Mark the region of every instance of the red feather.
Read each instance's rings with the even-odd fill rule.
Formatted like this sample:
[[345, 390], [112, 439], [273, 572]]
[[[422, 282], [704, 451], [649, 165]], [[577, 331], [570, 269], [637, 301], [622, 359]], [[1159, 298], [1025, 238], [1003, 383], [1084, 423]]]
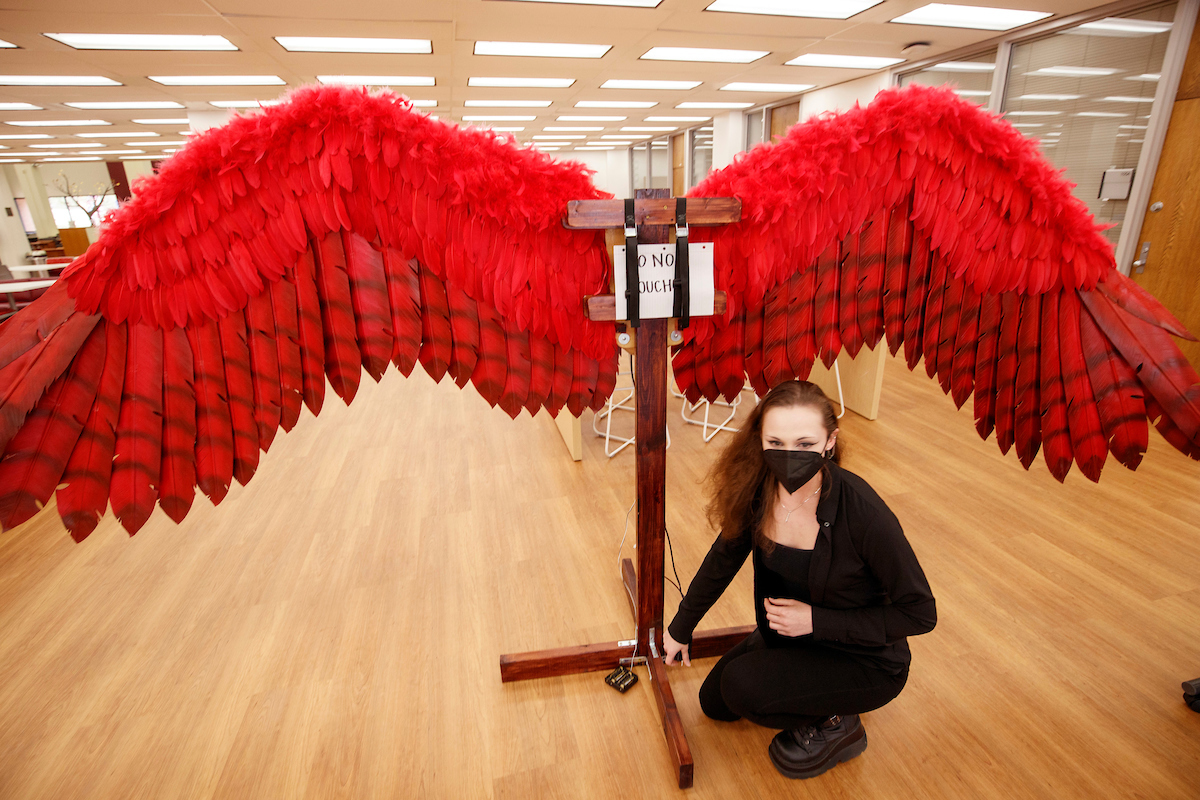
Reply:
[[[499, 315], [489, 306], [480, 302], [477, 306], [479, 317], [479, 334], [478, 357], [470, 379], [479, 393], [493, 407], [500, 401], [507, 379], [508, 364], [507, 341]], [[557, 404], [559, 408], [565, 400], [565, 392], [562, 401]]]
[[894, 356], [904, 341], [905, 301], [908, 283], [909, 264], [913, 247], [913, 229], [908, 217], [911, 213], [911, 195], [907, 195], [902, 203], [888, 211], [884, 290], [884, 322], [890, 352]]
[[314, 256], [311, 248], [302, 252], [295, 266], [294, 275], [298, 308], [299, 344], [301, 356], [304, 402], [314, 416], [319, 413], [323, 404], [325, 385], [325, 348], [320, 297], [317, 289]]
[[1133, 470], [1138, 465], [1148, 445], [1148, 432], [1145, 406], [1142, 396], [1142, 387], [1133, 371], [1113, 349], [1108, 339], [1086, 310], [1081, 309], [1080, 316], [1081, 343], [1089, 376], [1094, 390], [1102, 428], [1110, 450], [1120, 463]]
[[944, 257], [934, 250], [930, 255], [930, 271], [928, 291], [925, 307], [922, 349], [924, 353], [926, 374], [931, 378], [937, 375], [939, 363], [940, 336], [946, 299], [948, 274]]
[[1166, 415], [1152, 396], [1146, 396], [1145, 401], [1148, 418], [1154, 422], [1161, 435], [1171, 444], [1192, 459], [1200, 460], [1200, 446], [1188, 439], [1184, 433], [1173, 423], [1170, 417]]
[[363, 366], [375, 381], [379, 381], [386, 370], [395, 346], [383, 255], [361, 236], [346, 230], [342, 235], [358, 342]]
[[799, 274], [794, 275], [788, 283], [788, 355], [792, 374], [807, 381], [816, 357], [815, 313], [816, 268], [814, 264]]
[[970, 287], [955, 278], [955, 283], [962, 286], [962, 297], [957, 336], [955, 340], [951, 366], [949, 370], [951, 396], [957, 407], [961, 408], [974, 390], [981, 307], [981, 297]]
[[713, 351], [713, 340], [710, 338], [697, 343], [694, 339], [693, 345], [695, 349], [693, 377], [695, 382], [695, 389], [699, 396], [711, 401], [715, 400], [719, 392], [713, 369], [714, 356]]
[[568, 408], [573, 416], [580, 417], [583, 411], [590, 406], [598, 376], [598, 366], [596, 362], [576, 350], [573, 356], [572, 379], [571, 388], [567, 403]]
[[421, 304], [418, 272], [419, 268], [416, 258], [404, 258], [399, 250], [388, 248], [384, 253], [384, 263], [388, 284], [388, 292], [395, 342], [391, 359], [404, 376], [409, 376], [417, 361], [422, 339]]
[[259, 461], [257, 426], [254, 419], [254, 394], [246, 336], [245, 321], [241, 315], [231, 314], [219, 320], [218, 326], [224, 360], [226, 391], [232, 429], [233, 459], [233, 475], [240, 484], [246, 485], [256, 471]]
[[195, 458], [197, 435], [196, 395], [192, 351], [185, 330], [178, 327], [164, 333], [163, 348], [163, 420], [161, 482], [158, 503], [163, 510], [175, 523], [180, 523], [189, 511], [195, 496], [196, 473]]
[[989, 292], [981, 296], [979, 332], [975, 361], [974, 412], [977, 431], [982, 439], [986, 440], [994, 428], [996, 403], [996, 374], [998, 358], [999, 330], [1001, 318], [1001, 301], [999, 296]]
[[763, 319], [763, 374], [768, 386], [773, 387], [792, 378], [787, 351], [788, 328], [788, 284], [782, 284], [764, 296]]
[[817, 282], [814, 300], [816, 317], [815, 330], [818, 354], [827, 368], [831, 368], [841, 348], [841, 342], [838, 328], [839, 306], [839, 272], [841, 256], [839, 243], [834, 243], [822, 253], [817, 262]]
[[956, 344], [960, 330], [963, 326], [963, 297], [965, 282], [948, 275], [941, 322], [939, 326], [937, 350], [936, 349], [938, 379], [943, 392], [950, 393]]
[[1182, 324], [1179, 320], [1156, 299], [1135, 282], [1118, 271], [1114, 270], [1105, 274], [1102, 281], [1096, 284], [1096, 291], [1102, 293], [1116, 304], [1136, 317], [1181, 338], [1193, 341], [1197, 340]]
[[[456, 287], [449, 287], [447, 294], [449, 318], [453, 342], [448, 372], [460, 388], [464, 387], [470, 379], [479, 356], [479, 315], [476, 302], [462, 290]], [[548, 346], [550, 342], [542, 337], [532, 337]], [[548, 390], [548, 379], [546, 385]]]
[[713, 379], [720, 393], [731, 402], [741, 391], [745, 384], [745, 355], [743, 351], [744, 337], [744, 314], [739, 314], [726, 326], [714, 333], [712, 351], [716, 353], [716, 357], [709, 360], [712, 365]]
[[1061, 356], [1061, 371], [1067, 407], [1066, 414], [1076, 464], [1084, 475], [1096, 483], [1107, 457], [1108, 449], [1082, 348], [1080, 318], [1080, 302], [1077, 292], [1065, 291], [1060, 295], [1059, 322], [1059, 348]]
[[[879, 210], [863, 227], [859, 235], [859, 273], [860, 277], [858, 293], [859, 310], [858, 317], [859, 328], [864, 343], [873, 350], [884, 333], [884, 290], [885, 266], [887, 255], [887, 213]], [[852, 351], [851, 356], [857, 355], [856, 351]]]
[[1014, 436], [1018, 458], [1025, 468], [1029, 468], [1041, 445], [1041, 410], [1039, 368], [1043, 360], [1039, 351], [1041, 312], [1041, 294], [1024, 296], [1021, 306], [1021, 316], [1018, 335], [1018, 361], [1014, 393], [1016, 406], [1014, 412]]
[[253, 386], [254, 414], [258, 437], [258, 445], [265, 452], [269, 449], [281, 421], [281, 381], [279, 363], [279, 351], [276, 340], [276, 328], [270, 293], [264, 292], [250, 298], [245, 313], [247, 336]]
[[53, 494], [92, 409], [105, 363], [106, 334], [104, 324], [99, 324], [94, 328], [66, 374], [51, 386], [9, 444], [0, 465], [0, 526], [7, 531], [36, 514]]
[[1021, 304], [1021, 296], [1011, 292], [1002, 295], [997, 350], [995, 422], [997, 441], [1002, 453], [1007, 454], [1014, 441], [1014, 432], [1016, 401], [1015, 389], [1018, 366], [1018, 338]]
[[419, 359], [422, 365], [435, 382], [440, 382], [447, 370], [452, 357], [452, 331], [450, 326], [448, 302], [445, 287], [432, 270], [420, 263], [419, 272], [422, 312], [422, 343], [419, 353]]
[[552, 416], [556, 416], [566, 404], [569, 398], [573, 374], [573, 365], [574, 359], [572, 351], [559, 345], [555, 345], [555, 360], [550, 395], [545, 406]]
[[82, 541], [95, 527], [107, 507], [115, 441], [124, 381], [127, 349], [126, 326], [105, 322], [103, 326], [105, 338], [104, 362], [94, 404], [64, 471], [62, 482], [56, 493], [59, 514], [76, 542]]
[[162, 450], [163, 376], [163, 332], [147, 324], [139, 323], [129, 326], [126, 371], [116, 435], [110, 492], [113, 511], [130, 535], [135, 534], [150, 516], [158, 496]]
[[226, 383], [224, 357], [218, 323], [211, 320], [202, 320], [186, 329], [192, 351], [197, 423], [195, 454], [196, 478], [198, 486], [215, 506], [225, 498], [233, 478], [234, 450], [232, 426]]
[[272, 309], [276, 332], [277, 355], [280, 375], [281, 403], [280, 423], [285, 431], [290, 431], [298, 421], [303, 401], [303, 368], [299, 341], [298, 306], [296, 286], [284, 277], [272, 283], [270, 288]]
[[859, 314], [862, 271], [859, 265], [861, 242], [860, 231], [856, 230], [844, 239], [840, 260], [839, 291], [838, 305], [839, 315], [838, 326], [842, 345], [851, 358], [856, 357], [863, 343], [863, 337], [859, 327]]
[[510, 325], [506, 333], [508, 375], [498, 404], [511, 417], [515, 419], [524, 405], [528, 397], [531, 377], [531, 356], [528, 332], [519, 329], [514, 325]]
[[76, 312], [75, 304], [68, 294], [66, 282], [56, 282], [18, 314], [0, 324], [0, 365], [0, 369], [6, 367], [20, 356], [41, 343], [51, 332], [59, 327]]
[[619, 365], [619, 349], [614, 347], [609, 357], [597, 362], [598, 372], [597, 381], [592, 400], [591, 407], [594, 411], [598, 411], [606, 404], [614, 389]]
[[321, 302], [321, 319], [324, 335], [326, 373], [331, 387], [348, 406], [358, 390], [361, 373], [361, 356], [357, 341], [357, 334], [348, 276], [346, 270], [346, 257], [339, 233], [330, 233], [319, 240], [315, 249], [317, 273], [316, 280]]
[[926, 297], [930, 290], [930, 255], [928, 239], [923, 234], [914, 234], [911, 256], [909, 260], [908, 281], [905, 299], [905, 319], [903, 331], [903, 339], [906, 361], [909, 371], [913, 370], [924, 355], [923, 342], [924, 320]]
[[1043, 455], [1050, 473], [1062, 483], [1070, 469], [1073, 458], [1067, 413], [1067, 406], [1061, 371], [1061, 345], [1059, 341], [1059, 298], [1063, 295], [1061, 291], [1044, 295], [1042, 301], [1042, 315], [1040, 336], [1041, 360], [1040, 368], [1041, 376], [1041, 430], [1044, 446]]
[[[764, 321], [762, 304], [753, 304], [747, 303], [745, 315], [744, 342], [745, 361], [747, 377], [755, 391], [760, 397], [766, 394], [770, 388], [765, 381], [763, 373], [763, 329]], [[689, 402], [695, 402], [701, 397], [698, 389], [695, 396], [687, 395]], [[699, 367], [699, 354], [696, 355], [696, 366]]]
[[[554, 346], [547, 338], [534, 336], [529, 338], [531, 365], [529, 392], [525, 405], [531, 416], [536, 414], [545, 403], [550, 393], [554, 371]], [[604, 370], [600, 372], [599, 381], [606, 389], [605, 398], [610, 394], [615, 383], [615, 369], [610, 373]], [[472, 317], [472, 321], [478, 333], [478, 322]]]

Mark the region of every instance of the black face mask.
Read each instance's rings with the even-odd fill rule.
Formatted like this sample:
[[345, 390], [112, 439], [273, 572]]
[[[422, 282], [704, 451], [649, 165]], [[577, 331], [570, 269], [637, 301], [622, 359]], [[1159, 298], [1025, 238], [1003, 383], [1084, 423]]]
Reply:
[[797, 491], [820, 471], [825, 461], [825, 453], [813, 451], [794, 451], [774, 449], [765, 449], [763, 453], [764, 462], [790, 495]]

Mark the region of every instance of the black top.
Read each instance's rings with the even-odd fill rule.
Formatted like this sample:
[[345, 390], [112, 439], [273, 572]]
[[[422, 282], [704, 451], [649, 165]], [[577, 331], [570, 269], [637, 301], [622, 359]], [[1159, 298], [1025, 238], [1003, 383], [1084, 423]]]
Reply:
[[758, 548], [754, 549], [754, 576], [757, 625], [767, 646], [792, 646], [813, 641], [812, 634], [795, 637], [786, 636], [771, 629], [766, 614], [763, 598], [782, 598], [798, 600], [811, 605], [811, 596], [809, 588], [809, 577], [813, 551], [776, 544], [770, 553]]
[[[935, 601], [925, 575], [894, 514], [862, 478], [829, 462], [828, 488], [817, 505], [816, 516], [820, 526], [806, 580], [797, 573], [776, 578], [767, 575], [791, 556], [777, 557], [782, 546], [776, 545], [774, 554], [765, 557], [753, 543], [749, 519], [736, 540], [719, 535], [697, 572], [668, 629], [675, 641], [689, 643], [696, 626], [732, 581], [751, 551], [755, 550], [755, 599], [759, 629], [768, 644], [809, 641], [846, 652], [893, 675], [904, 671], [912, 659], [905, 637], [931, 631], [936, 623]], [[800, 585], [805, 583], [813, 613], [813, 632], [810, 637], [789, 638], [773, 632], [766, 623], [763, 599], [777, 594], [763, 594], [777, 580], [786, 582], [784, 596], [798, 599]]]

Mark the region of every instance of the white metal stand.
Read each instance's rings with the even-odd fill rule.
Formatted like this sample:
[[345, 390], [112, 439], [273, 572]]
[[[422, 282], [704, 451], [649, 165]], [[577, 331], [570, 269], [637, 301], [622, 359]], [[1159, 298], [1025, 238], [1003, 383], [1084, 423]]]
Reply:
[[[636, 436], [626, 438], [613, 433], [611, 429], [613, 413], [617, 411], [635, 412], [635, 397], [636, 391], [633, 363], [634, 356], [629, 355], [629, 370], [619, 370], [616, 379], [619, 384], [623, 376], [628, 376], [630, 381], [629, 385], [615, 387], [603, 409], [594, 414], [592, 426], [595, 434], [605, 440], [605, 455], [610, 459], [636, 441]], [[669, 448], [671, 443], [669, 427], [666, 431], [666, 447]], [[599, 430], [598, 423], [604, 419], [604, 431]], [[614, 442], [618, 443], [616, 447], [612, 447]]]

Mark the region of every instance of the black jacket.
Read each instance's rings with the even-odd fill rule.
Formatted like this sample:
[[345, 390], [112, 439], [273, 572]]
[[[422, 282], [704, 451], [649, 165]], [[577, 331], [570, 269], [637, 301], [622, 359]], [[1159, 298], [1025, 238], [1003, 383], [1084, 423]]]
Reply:
[[[821, 528], [813, 550], [808, 580], [813, 610], [813, 643], [845, 651], [860, 660], [896, 675], [905, 670], [912, 659], [905, 637], [929, 632], [936, 624], [935, 601], [923, 571], [894, 514], [862, 478], [834, 464], [829, 464], [829, 486], [815, 510]], [[688, 643], [697, 624], [729, 585], [754, 547], [749, 520], [738, 539], [718, 537], [692, 581], [668, 630], [677, 642]], [[755, 596], [756, 607], [762, 608], [764, 598]]]

